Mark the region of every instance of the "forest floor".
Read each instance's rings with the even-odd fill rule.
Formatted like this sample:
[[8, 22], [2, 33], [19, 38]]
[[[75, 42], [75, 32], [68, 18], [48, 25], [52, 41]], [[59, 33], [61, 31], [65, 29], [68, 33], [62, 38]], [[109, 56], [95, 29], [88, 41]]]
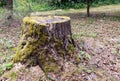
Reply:
[[[61, 77], [56, 77], [56, 76], [52, 74], [48, 77], [52, 80], [48, 80], [43, 72], [40, 67], [36, 66], [28, 68], [24, 67], [26, 66], [19, 63], [15, 64], [14, 65], [11, 61], [14, 55], [17, 46], [19, 42], [20, 35], [21, 29], [19, 22], [15, 21], [13, 27], [0, 26], [0, 31], [0, 76], [0, 81], [49, 81], [53, 80], [54, 81], [56, 78], [56, 81], [120, 81], [120, 5], [111, 5], [109, 6], [105, 6], [91, 9], [91, 17], [86, 19], [85, 14], [85, 9], [81, 10], [82, 11], [71, 9], [66, 11], [64, 10], [58, 10], [46, 12], [38, 13], [34, 13], [31, 15], [42, 15], [42, 14], [46, 15], [50, 14], [51, 15], [59, 15], [58, 12], [62, 15], [70, 16], [71, 17], [71, 21], [73, 37], [82, 50], [77, 51], [79, 52], [78, 56], [80, 60], [80, 61], [76, 66], [74, 63], [70, 62], [66, 62], [65, 65], [64, 71], [61, 75]], [[14, 25], [18, 25], [16, 26], [14, 28]]]

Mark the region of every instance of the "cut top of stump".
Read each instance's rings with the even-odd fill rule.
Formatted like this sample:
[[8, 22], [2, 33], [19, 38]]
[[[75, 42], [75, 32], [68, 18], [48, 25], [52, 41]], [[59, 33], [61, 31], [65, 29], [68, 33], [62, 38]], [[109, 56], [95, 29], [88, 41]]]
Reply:
[[52, 24], [61, 23], [65, 22], [70, 21], [70, 18], [65, 16], [52, 16], [40, 17], [36, 16], [38, 17], [25, 17], [23, 20], [24, 23], [29, 23], [36, 24], [45, 25]]

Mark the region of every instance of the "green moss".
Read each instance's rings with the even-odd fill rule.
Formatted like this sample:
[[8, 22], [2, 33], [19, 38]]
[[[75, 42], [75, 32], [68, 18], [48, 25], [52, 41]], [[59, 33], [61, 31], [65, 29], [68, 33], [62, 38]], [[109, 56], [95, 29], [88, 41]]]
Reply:
[[[53, 56], [51, 51], [48, 51], [47, 49], [43, 51], [42, 51], [40, 55], [39, 53], [39, 58], [41, 65], [40, 63], [40, 67], [42, 64], [42, 67], [46, 74], [48, 74], [50, 72], [58, 73], [60, 71], [60, 67], [55, 59], [55, 57]], [[48, 53], [50, 55], [45, 54]]]
[[46, 62], [44, 69], [47, 75], [49, 72], [53, 72], [57, 74], [57, 72], [58, 74], [60, 70], [60, 66], [56, 63], [49, 63], [49, 64]]
[[[37, 61], [39, 61], [39, 65], [44, 69], [45, 73], [48, 73], [52, 71], [55, 73], [59, 73], [61, 66], [59, 65], [57, 60], [56, 60], [54, 55], [52, 51], [50, 50], [54, 47], [56, 48], [56, 50], [60, 57], [64, 58], [66, 54], [71, 53], [74, 49], [74, 47], [71, 43], [68, 47], [68, 48], [67, 52], [64, 48], [64, 45], [62, 40], [55, 37], [53, 37], [52, 41], [53, 41], [51, 46], [51, 39], [50, 41], [48, 33], [46, 30], [47, 30], [45, 25], [41, 25], [37, 24], [37, 22], [36, 21], [32, 21], [28, 22], [28, 20], [24, 20], [24, 24], [22, 28], [22, 33], [21, 33], [22, 35], [20, 41], [20, 43], [18, 47], [15, 55], [13, 60], [15, 61], [13, 62], [26, 62], [30, 64], [31, 65], [35, 65], [33, 64]], [[48, 44], [49, 46], [50, 44], [50, 47], [48, 48], [46, 48]], [[53, 44], [53, 47], [52, 46]]]
[[66, 50], [65, 52], [62, 40], [58, 39], [55, 39], [55, 47], [58, 53], [59, 55], [60, 53], [60, 56], [64, 57], [66, 53]]
[[[37, 27], [36, 25], [32, 24], [27, 24], [26, 29], [23, 25], [23, 31], [22, 29], [23, 33], [22, 31], [23, 34], [21, 38], [20, 43], [17, 50], [14, 58], [14, 62], [22, 61], [26, 61], [26, 60], [30, 55], [35, 53], [37, 48], [39, 45], [43, 45], [49, 41], [48, 38], [47, 33], [42, 34], [44, 33], [41, 32], [41, 28], [42, 30], [44, 26], [41, 26]], [[27, 33], [25, 32], [28, 31]]]
[[71, 54], [75, 49], [74, 45], [73, 44], [69, 44], [68, 49], [68, 53]]

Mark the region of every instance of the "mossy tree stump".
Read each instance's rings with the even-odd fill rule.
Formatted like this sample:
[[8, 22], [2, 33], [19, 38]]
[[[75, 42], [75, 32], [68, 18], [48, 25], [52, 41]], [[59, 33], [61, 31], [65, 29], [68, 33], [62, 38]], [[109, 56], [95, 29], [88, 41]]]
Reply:
[[39, 64], [39, 65], [46, 73], [51, 72], [58, 73], [60, 70], [62, 66], [63, 61], [68, 57], [72, 54], [71, 53], [74, 49], [74, 43], [72, 37], [70, 21], [70, 19], [69, 17], [59, 16], [49, 16], [45, 17], [25, 17], [23, 20], [22, 34], [21, 36], [20, 43], [18, 47], [14, 58], [14, 62], [30, 63], [28, 64], [33, 65]]

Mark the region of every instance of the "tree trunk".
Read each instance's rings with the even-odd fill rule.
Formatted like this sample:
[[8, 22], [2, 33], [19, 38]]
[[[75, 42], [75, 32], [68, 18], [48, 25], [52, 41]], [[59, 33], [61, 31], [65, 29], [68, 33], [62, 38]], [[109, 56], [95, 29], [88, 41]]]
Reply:
[[13, 10], [13, 0], [8, 0], [7, 3], [7, 7], [9, 10]]
[[87, 17], [90, 17], [90, 0], [87, 0]]
[[72, 52], [73, 52], [74, 48], [74, 42], [72, 38], [71, 27], [70, 23], [70, 19], [69, 17], [57, 16], [48, 16], [46, 17], [25, 17], [23, 21], [22, 34], [18, 48], [14, 58], [14, 62], [20, 62], [27, 63], [31, 65], [34, 65], [39, 64], [39, 66], [43, 69], [45, 73], [52, 72], [57, 73], [61, 70], [64, 59], [66, 59], [70, 57]]
[[6, 24], [7, 22], [8, 26], [10, 26], [13, 20], [13, 0], [8, 0], [7, 3], [7, 8], [9, 13], [8, 14]]

